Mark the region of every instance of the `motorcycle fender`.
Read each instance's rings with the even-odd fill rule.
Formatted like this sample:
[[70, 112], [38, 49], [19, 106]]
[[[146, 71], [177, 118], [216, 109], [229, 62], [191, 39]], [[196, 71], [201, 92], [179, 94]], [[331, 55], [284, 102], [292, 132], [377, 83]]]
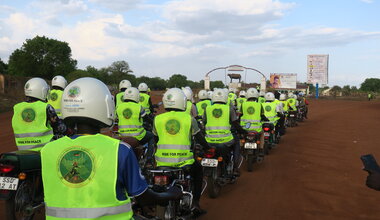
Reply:
[[216, 168], [209, 167], [205, 167], [203, 171], [205, 177], [206, 175], [208, 177], [213, 175], [214, 170], [216, 170]]

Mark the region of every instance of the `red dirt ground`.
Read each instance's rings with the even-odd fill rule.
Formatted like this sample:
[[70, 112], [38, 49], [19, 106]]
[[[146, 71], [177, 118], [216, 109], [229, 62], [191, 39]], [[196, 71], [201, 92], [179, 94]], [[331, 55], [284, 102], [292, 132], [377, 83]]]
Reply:
[[[208, 212], [202, 219], [312, 219], [380, 219], [380, 193], [365, 187], [366, 172], [361, 170], [362, 166], [360, 156], [371, 152], [380, 161], [380, 133], [378, 129], [380, 122], [380, 102], [321, 100], [311, 100], [309, 119], [294, 128], [289, 128], [287, 134], [282, 138], [278, 148], [274, 149], [261, 165], [255, 165], [253, 173], [246, 173], [244, 163], [242, 169], [242, 175], [234, 185], [229, 185], [222, 189], [222, 195], [216, 199], [207, 199], [207, 193], [202, 198], [201, 204]], [[11, 127], [11, 113], [0, 114], [0, 152], [16, 150]], [[0, 219], [2, 219], [4, 205], [0, 202]], [[158, 98], [153, 98], [154, 103], [158, 102]]]

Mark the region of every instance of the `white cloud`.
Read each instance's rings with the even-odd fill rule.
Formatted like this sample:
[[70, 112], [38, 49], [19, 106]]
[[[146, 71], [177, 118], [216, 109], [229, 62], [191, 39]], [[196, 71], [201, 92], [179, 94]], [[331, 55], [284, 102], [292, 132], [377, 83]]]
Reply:
[[108, 8], [117, 11], [126, 11], [134, 8], [144, 1], [145, 0], [89, 0], [89, 2], [92, 2]]

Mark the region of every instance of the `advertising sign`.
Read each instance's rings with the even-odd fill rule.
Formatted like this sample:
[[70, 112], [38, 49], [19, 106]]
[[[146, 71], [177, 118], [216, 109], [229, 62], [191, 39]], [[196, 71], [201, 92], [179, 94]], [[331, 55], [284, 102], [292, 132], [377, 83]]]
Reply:
[[315, 84], [317, 83], [323, 86], [328, 84], [328, 63], [329, 55], [308, 55], [307, 58], [307, 79], [308, 83], [316, 85]]
[[297, 79], [297, 74], [293, 74], [275, 73], [271, 73], [270, 76], [270, 86], [271, 88], [280, 89], [296, 89]]

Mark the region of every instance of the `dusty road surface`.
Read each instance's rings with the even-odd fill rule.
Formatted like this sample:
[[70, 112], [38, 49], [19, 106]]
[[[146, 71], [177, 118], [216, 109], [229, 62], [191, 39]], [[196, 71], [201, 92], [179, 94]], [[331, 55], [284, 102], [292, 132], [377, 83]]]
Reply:
[[[242, 175], [234, 185], [229, 185], [222, 189], [222, 195], [216, 199], [209, 199], [206, 192], [202, 199], [202, 206], [209, 212], [200, 219], [293, 219], [380, 219], [380, 192], [369, 189], [365, 185], [366, 172], [361, 170], [362, 166], [359, 155], [373, 153], [380, 163], [380, 102], [317, 100], [311, 100], [309, 119], [294, 128], [289, 128], [277, 149], [273, 150], [261, 165], [253, 167], [255, 170], [251, 173], [246, 172], [243, 163], [242, 170]], [[10, 120], [11, 113], [0, 114], [0, 122], [1, 130], [0, 134], [1, 152], [15, 150]], [[4, 211], [3, 203], [0, 203], [0, 220]]]

